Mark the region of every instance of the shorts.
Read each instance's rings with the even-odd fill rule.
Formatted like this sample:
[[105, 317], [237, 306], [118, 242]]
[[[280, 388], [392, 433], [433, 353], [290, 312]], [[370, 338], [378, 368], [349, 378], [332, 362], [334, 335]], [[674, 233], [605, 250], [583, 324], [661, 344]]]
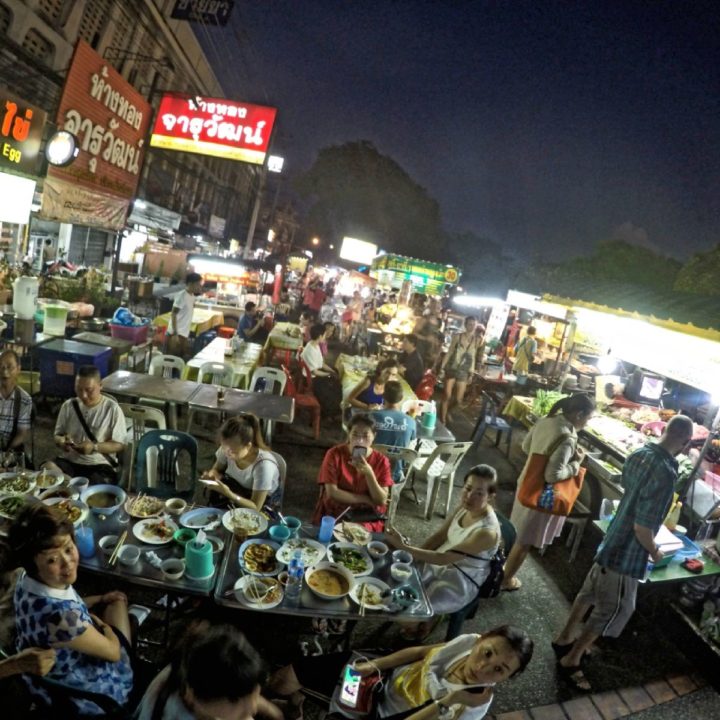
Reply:
[[461, 368], [449, 369], [446, 368], [445, 373], [445, 379], [453, 379], [458, 382], [468, 382], [470, 375], [470, 370], [466, 370]]
[[118, 480], [116, 471], [108, 464], [87, 465], [81, 464], [62, 458], [56, 458], [53, 461], [63, 472], [71, 477], [87, 477], [91, 485], [98, 484], [117, 484]]
[[591, 613], [584, 626], [593, 630], [598, 635], [615, 638], [619, 636], [634, 613], [637, 593], [638, 579], [618, 573], [594, 562], [576, 598], [575, 603], [585, 603], [593, 606]]

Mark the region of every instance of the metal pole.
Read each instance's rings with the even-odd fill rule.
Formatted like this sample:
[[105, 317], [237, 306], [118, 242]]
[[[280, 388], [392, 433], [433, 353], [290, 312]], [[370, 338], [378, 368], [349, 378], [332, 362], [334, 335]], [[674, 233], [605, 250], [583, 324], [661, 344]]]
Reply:
[[261, 173], [259, 186], [255, 201], [247, 236], [243, 254], [244, 259], [249, 259], [250, 257], [255, 230], [260, 208], [262, 197], [264, 192], [267, 173], [267, 169], [266, 165], [263, 165]]

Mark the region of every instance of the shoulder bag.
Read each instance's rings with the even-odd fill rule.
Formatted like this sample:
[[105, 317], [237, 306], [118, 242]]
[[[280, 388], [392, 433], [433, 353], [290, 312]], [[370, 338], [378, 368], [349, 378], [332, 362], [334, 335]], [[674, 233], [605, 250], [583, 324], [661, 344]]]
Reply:
[[[93, 443], [97, 444], [98, 442], [97, 438], [88, 425], [81, 411], [77, 399], [72, 399], [72, 406], [82, 427], [89, 440]], [[113, 469], [117, 469], [119, 464], [118, 460], [109, 455], [104, 453], [100, 453], [107, 461]]]
[[[518, 501], [525, 507], [552, 515], [563, 516], [569, 515], [580, 492], [585, 474], [587, 468], [581, 467], [577, 475], [551, 484], [546, 482], [544, 475], [549, 459], [566, 437], [560, 436], [547, 454], [533, 453], [529, 459], [525, 475], [517, 494]], [[543, 504], [539, 503], [543, 497]]]

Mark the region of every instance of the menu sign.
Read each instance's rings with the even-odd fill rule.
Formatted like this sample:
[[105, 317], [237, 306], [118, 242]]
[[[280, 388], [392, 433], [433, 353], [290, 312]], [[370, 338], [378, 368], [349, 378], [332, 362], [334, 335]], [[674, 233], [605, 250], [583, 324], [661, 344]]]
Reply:
[[28, 174], [37, 174], [37, 165], [44, 126], [46, 119], [46, 113], [42, 110], [14, 95], [4, 88], [0, 88], [0, 167]]
[[453, 285], [458, 282], [460, 275], [459, 269], [455, 267], [397, 255], [386, 254], [377, 257], [372, 264], [372, 270], [386, 270], [404, 274], [406, 278], [412, 280], [414, 275], [428, 282]]
[[[79, 191], [87, 195], [98, 192], [120, 200], [126, 210], [137, 189], [144, 152], [144, 144], [150, 121], [151, 108], [142, 95], [84, 41], [78, 40], [61, 97], [57, 125], [77, 136], [80, 153], [74, 162], [66, 167], [50, 167], [47, 176], [58, 181], [55, 186], [61, 192], [72, 186], [75, 196]], [[81, 220], [52, 216], [62, 221], [98, 225], [98, 221], [91, 217]], [[124, 225], [124, 221], [111, 227], [118, 229]], [[41, 213], [47, 217], [45, 202]]]
[[224, 99], [197, 97], [175, 93], [163, 95], [158, 111], [150, 142], [150, 146], [224, 158], [256, 164], [264, 164], [277, 112], [276, 108], [243, 103]]

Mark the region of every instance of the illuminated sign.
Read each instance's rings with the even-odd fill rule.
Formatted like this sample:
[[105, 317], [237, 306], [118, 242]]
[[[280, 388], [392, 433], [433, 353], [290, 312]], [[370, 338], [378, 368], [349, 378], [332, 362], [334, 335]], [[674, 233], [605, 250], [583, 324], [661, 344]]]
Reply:
[[29, 174], [37, 174], [37, 160], [39, 153], [46, 116], [45, 112], [26, 102], [3, 88], [0, 88], [0, 166]]
[[33, 180], [5, 173], [0, 173], [0, 223], [28, 224], [36, 182]]
[[150, 146], [229, 159], [256, 164], [264, 164], [277, 112], [275, 108], [242, 103], [224, 99], [198, 97], [182, 94], [173, 93], [164, 95], [160, 103], [150, 142]]
[[342, 244], [339, 254], [340, 258], [361, 264], [370, 264], [377, 254], [377, 245], [360, 239], [348, 237], [343, 237]]
[[[86, 194], [101, 193], [122, 203], [126, 211], [138, 185], [144, 152], [145, 139], [149, 127], [151, 108], [142, 95], [84, 41], [78, 40], [63, 90], [58, 113], [58, 126], [77, 137], [80, 154], [68, 167], [49, 167], [48, 178], [56, 180], [55, 188], [61, 195], [51, 208], [43, 201], [42, 215], [46, 218], [116, 229], [124, 227], [124, 216], [118, 225], [117, 215], [113, 215], [113, 225], [100, 225], [101, 220], [89, 215], [80, 220], [76, 200], [63, 201], [63, 195], [83, 190]], [[90, 199], [85, 197], [80, 204], [87, 205]], [[107, 223], [108, 215], [101, 221]]]
[[396, 274], [404, 279], [410, 280], [417, 289], [430, 289], [437, 292], [444, 284], [453, 285], [457, 283], [461, 274], [459, 268], [447, 265], [391, 254], [384, 254], [379, 256], [372, 261], [372, 272], [384, 271]]

